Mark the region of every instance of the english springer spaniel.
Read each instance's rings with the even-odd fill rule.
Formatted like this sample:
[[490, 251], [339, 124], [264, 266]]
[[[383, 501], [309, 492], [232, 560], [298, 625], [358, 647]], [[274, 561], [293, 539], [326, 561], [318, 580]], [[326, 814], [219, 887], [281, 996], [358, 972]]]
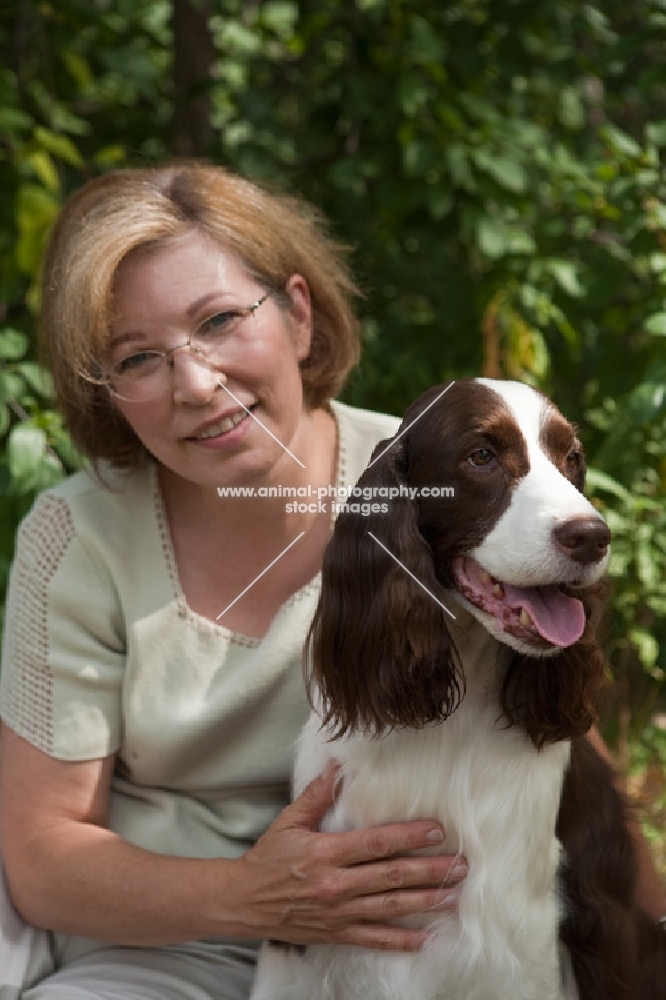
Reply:
[[[635, 898], [635, 861], [623, 803], [608, 767], [584, 737], [595, 718], [606, 668], [595, 638], [610, 536], [603, 518], [582, 494], [586, 462], [574, 429], [546, 397], [524, 384], [476, 379], [431, 388], [408, 409], [396, 437], [379, 445], [358, 486], [382, 488], [389, 498], [406, 486], [419, 490], [418, 498], [393, 498], [388, 514], [340, 513], [324, 559], [321, 596], [310, 633], [312, 715], [300, 739], [294, 778], [296, 794], [334, 758], [342, 764], [343, 787], [322, 828], [334, 831], [414, 818], [438, 818], [448, 834], [443, 850], [467, 855], [469, 868], [456, 913], [431, 912], [418, 919], [431, 933], [420, 953], [390, 953], [336, 945], [286, 949], [266, 944], [261, 953], [253, 1000], [658, 1000], [666, 997], [666, 934], [638, 908]], [[454, 495], [425, 496], [432, 487], [453, 487]]]

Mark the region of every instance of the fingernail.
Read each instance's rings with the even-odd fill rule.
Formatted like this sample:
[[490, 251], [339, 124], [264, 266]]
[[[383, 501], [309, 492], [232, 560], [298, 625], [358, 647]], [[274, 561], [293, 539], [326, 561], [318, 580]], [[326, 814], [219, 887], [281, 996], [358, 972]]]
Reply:
[[468, 867], [465, 865], [457, 865], [451, 869], [451, 878], [463, 880], [462, 879], [466, 878], [468, 871]]
[[434, 828], [428, 832], [427, 837], [428, 842], [433, 843], [442, 843], [444, 840], [444, 831], [440, 828]]

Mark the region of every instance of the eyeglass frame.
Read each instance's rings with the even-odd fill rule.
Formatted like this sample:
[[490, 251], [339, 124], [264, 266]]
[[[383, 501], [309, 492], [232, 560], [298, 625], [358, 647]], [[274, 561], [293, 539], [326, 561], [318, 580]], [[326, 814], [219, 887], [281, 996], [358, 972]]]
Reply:
[[[160, 358], [160, 364], [163, 358], [167, 361], [167, 368], [173, 370], [173, 362], [169, 362], [170, 357], [176, 352], [185, 348], [189, 348], [190, 352], [196, 357], [201, 359], [214, 367], [215, 363], [210, 361], [201, 349], [191, 344], [192, 337], [196, 337], [197, 331], [196, 329], [184, 343], [165, 350], [151, 349], [138, 353], [149, 354]], [[102, 371], [101, 378], [95, 378], [82, 372], [83, 377], [94, 384], [106, 387], [111, 394], [127, 402], [146, 402], [158, 397], [151, 396], [144, 400], [138, 399], [130, 400], [120, 395], [113, 388], [110, 382], [113, 373]], [[243, 307], [242, 311], [254, 316], [257, 310], [269, 297], [275, 293], [275, 289], [271, 288], [253, 304], [247, 307]]]

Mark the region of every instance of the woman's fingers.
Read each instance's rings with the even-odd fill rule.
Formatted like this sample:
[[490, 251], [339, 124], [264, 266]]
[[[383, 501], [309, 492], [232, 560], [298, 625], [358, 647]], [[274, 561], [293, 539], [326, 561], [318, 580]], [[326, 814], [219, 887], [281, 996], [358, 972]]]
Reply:
[[337, 847], [346, 865], [363, 864], [426, 848], [431, 849], [444, 843], [445, 835], [442, 826], [430, 820], [414, 820], [409, 822], [389, 824], [336, 834]]
[[[446, 890], [406, 891], [353, 899], [345, 904], [328, 906], [314, 912], [296, 907], [287, 916], [281, 932], [284, 936], [285, 925], [289, 927], [289, 936], [295, 935], [304, 943], [316, 942], [361, 945], [402, 950], [414, 950], [419, 948], [427, 937], [427, 930], [423, 928], [413, 928], [397, 925], [393, 922], [419, 914], [453, 912], [457, 909], [459, 898], [459, 889], [453, 888]], [[274, 935], [279, 941], [281, 933]]]
[[456, 911], [459, 900], [459, 887], [452, 887], [445, 889], [436, 889], [399, 891], [355, 898], [347, 902], [329, 906], [326, 912], [326, 925], [328, 930], [332, 932], [360, 923], [384, 924], [417, 914], [426, 914], [431, 912]]
[[[411, 851], [433, 847], [444, 842], [445, 834], [442, 826], [430, 820], [414, 820], [408, 822], [388, 824], [332, 835], [330, 843], [335, 845], [336, 858], [330, 861], [350, 866], [374, 861]], [[321, 820], [334, 802], [340, 779], [340, 766], [333, 761], [329, 761], [324, 771], [310, 783], [292, 804], [286, 808], [276, 822], [278, 826], [295, 827], [316, 830]]]
[[415, 952], [420, 950], [428, 939], [428, 932], [384, 925], [367, 925], [353, 925], [347, 932], [336, 939], [336, 943], [354, 945], [377, 950], [385, 950], [407, 952]]
[[329, 884], [324, 883], [323, 890], [332, 900], [349, 899], [404, 890], [423, 888], [446, 890], [456, 887], [467, 875], [467, 865], [464, 857], [453, 855], [444, 855], [436, 857], [398, 858], [387, 862], [379, 862], [331, 871]]
[[275, 822], [274, 827], [302, 827], [309, 830], [317, 830], [320, 822], [329, 808], [334, 804], [341, 766], [330, 760], [323, 772], [310, 782], [303, 791], [290, 805], [286, 807]]

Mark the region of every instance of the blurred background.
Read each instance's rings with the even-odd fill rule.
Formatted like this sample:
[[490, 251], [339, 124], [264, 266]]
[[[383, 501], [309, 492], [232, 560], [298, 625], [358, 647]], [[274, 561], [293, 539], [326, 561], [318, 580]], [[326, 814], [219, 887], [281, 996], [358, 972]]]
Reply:
[[307, 198], [326, 212], [333, 236], [348, 247], [362, 291], [364, 358], [343, 396], [348, 402], [399, 414], [425, 386], [477, 373], [524, 380], [543, 389], [580, 428], [590, 466], [588, 491], [613, 530], [613, 605], [606, 632], [610, 690], [601, 726], [641, 812], [661, 870], [666, 875], [666, 188], [666, 0], [172, 0], [1, 0], [0, 21], [0, 584], [3, 594], [17, 524], [35, 494], [80, 465], [53, 406], [48, 376], [38, 364], [39, 266], [45, 238], [64, 198], [89, 178], [117, 166], [157, 164], [175, 155], [203, 157]]

